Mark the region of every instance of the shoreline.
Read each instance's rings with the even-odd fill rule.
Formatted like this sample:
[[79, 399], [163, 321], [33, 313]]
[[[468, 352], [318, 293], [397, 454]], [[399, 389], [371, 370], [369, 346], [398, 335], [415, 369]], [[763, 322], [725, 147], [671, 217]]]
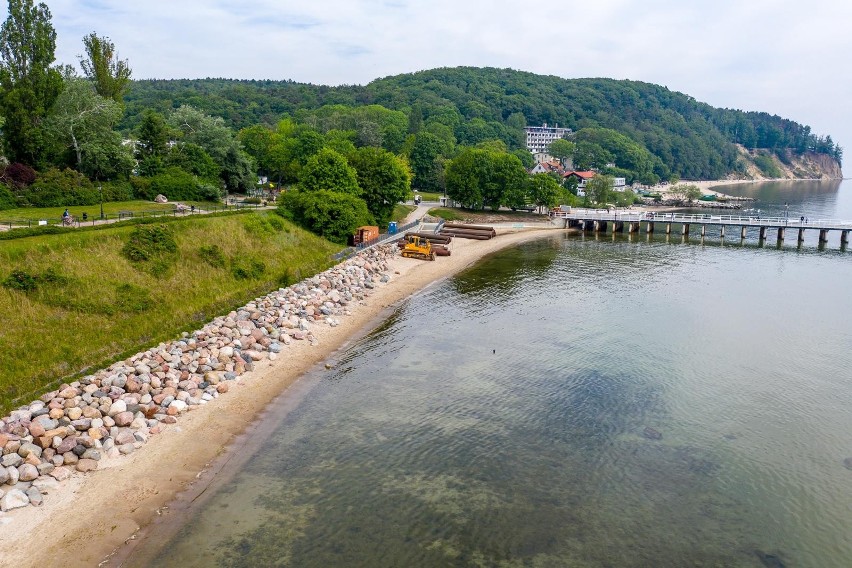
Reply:
[[136, 539], [139, 531], [151, 525], [178, 496], [186, 491], [206, 488], [216, 475], [206, 474], [216, 459], [229, 453], [235, 444], [263, 420], [264, 410], [273, 402], [299, 395], [288, 390], [313, 369], [376, 327], [388, 312], [425, 287], [460, 272], [486, 255], [522, 242], [565, 233], [560, 229], [537, 229], [499, 234], [495, 239], [484, 241], [453, 239], [451, 256], [427, 262], [395, 256], [389, 262], [390, 281], [375, 288], [372, 294], [336, 327], [323, 326], [312, 330], [319, 343], [316, 347], [302, 341], [290, 345], [276, 361], [264, 360], [255, 364], [255, 370], [240, 377], [229, 393], [182, 416], [178, 422], [152, 438], [137, 452], [111, 461], [86, 476], [75, 475], [49, 494], [41, 507], [30, 507], [0, 514], [0, 557], [10, 566], [38, 566], [72, 554], [75, 564], [95, 566], [121, 552], [126, 543]]

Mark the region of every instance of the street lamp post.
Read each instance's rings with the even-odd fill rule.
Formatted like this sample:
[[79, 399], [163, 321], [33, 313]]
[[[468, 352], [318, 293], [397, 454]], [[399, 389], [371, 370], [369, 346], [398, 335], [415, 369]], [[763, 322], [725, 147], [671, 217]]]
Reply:
[[103, 200], [103, 196], [102, 185], [100, 184], [98, 185], [100, 200], [100, 219], [102, 220], [104, 219]]

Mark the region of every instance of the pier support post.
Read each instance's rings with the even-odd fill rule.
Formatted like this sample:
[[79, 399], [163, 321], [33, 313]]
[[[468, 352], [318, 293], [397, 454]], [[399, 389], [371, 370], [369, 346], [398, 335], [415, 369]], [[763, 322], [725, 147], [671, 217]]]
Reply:
[[841, 245], [845, 245], [848, 244], [849, 240], [848, 233], [849, 235], [849, 230], [844, 230], [842, 231], [841, 232]]
[[741, 229], [741, 239], [745, 239], [747, 235], [747, 229], [748, 227], [744, 225]]
[[671, 223], [667, 223], [666, 226], [666, 235], [671, 235], [672, 225]]
[[799, 228], [798, 231], [798, 242], [802, 242], [805, 240], [804, 237], [805, 229], [803, 228]]
[[759, 230], [759, 239], [761, 240], [765, 240], [766, 238], [766, 231], [767, 227], [763, 226], [761, 226]]
[[646, 225], [646, 231], [649, 235], [650, 234], [654, 232], [654, 223], [649, 221], [648, 221]]
[[777, 240], [779, 241], [783, 241], [785, 236], [785, 228], [783, 227], [779, 227], [778, 229], [777, 236]]
[[613, 233], [617, 232], [622, 233], [624, 232], [624, 224], [623, 220], [622, 222], [615, 221], [614, 223], [613, 221]]
[[705, 237], [706, 233], [706, 224], [702, 224], [701, 227], [701, 236], [702, 238]]
[[819, 233], [819, 242], [822, 243], [826, 243], [828, 240], [828, 230], [826, 229], [821, 229]]
[[720, 228], [720, 238], [724, 239], [725, 235], [725, 225], [721, 225]]
[[684, 223], [683, 225], [682, 223], [682, 235], [688, 235], [689, 233], [689, 224]]
[[630, 222], [629, 225], [628, 229], [629, 233], [634, 233], [639, 232], [640, 224], [639, 222]]

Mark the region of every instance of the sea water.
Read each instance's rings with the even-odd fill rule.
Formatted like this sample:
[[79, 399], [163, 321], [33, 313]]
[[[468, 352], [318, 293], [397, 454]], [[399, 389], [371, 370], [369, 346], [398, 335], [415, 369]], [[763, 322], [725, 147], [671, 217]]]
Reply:
[[[847, 567], [852, 561], [852, 473], [842, 462], [852, 455], [852, 297], [852, 252], [840, 252], [838, 235], [820, 251], [814, 234], [802, 245], [738, 239], [670, 236], [551, 236], [501, 252], [405, 301], [380, 327], [342, 353], [334, 368], [303, 378], [304, 396], [294, 408], [267, 416], [272, 431], [235, 477], [220, 480], [175, 534], [155, 534], [139, 547], [136, 565], [165, 566], [431, 567], [436, 566], [633, 567], [730, 566]], [[728, 189], [751, 192], [766, 215], [852, 218], [852, 186], [807, 183]]]

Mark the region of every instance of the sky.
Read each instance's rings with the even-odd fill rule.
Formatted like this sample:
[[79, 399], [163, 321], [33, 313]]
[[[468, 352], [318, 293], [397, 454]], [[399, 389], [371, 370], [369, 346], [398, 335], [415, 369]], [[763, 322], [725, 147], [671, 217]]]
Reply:
[[[377, 78], [439, 67], [482, 66], [509, 68], [565, 78], [602, 77], [637, 80], [663, 85], [714, 106], [767, 112], [810, 125], [815, 134], [829, 135], [852, 156], [852, 1], [836, 0], [555, 0], [543, 3], [515, 0], [242, 0], [46, 0], [57, 32], [57, 62], [76, 63], [82, 50], [82, 37], [91, 32], [112, 38], [121, 59], [128, 59], [135, 78], [203, 78], [272, 79], [331, 85], [365, 84]], [[8, 14], [3, 1], [2, 19]]]

